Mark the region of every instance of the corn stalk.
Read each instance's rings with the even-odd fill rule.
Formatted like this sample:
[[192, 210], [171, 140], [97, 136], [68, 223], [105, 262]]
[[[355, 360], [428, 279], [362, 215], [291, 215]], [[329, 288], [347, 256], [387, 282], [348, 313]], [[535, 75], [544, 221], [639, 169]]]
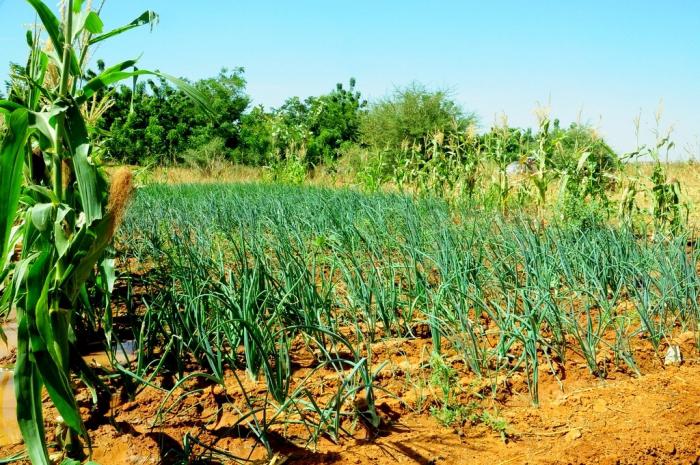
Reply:
[[[80, 437], [90, 442], [74, 398], [71, 373], [79, 374], [84, 379], [95, 379], [85, 373], [86, 367], [79, 362], [74, 324], [80, 316], [79, 297], [88, 295], [85, 284], [96, 273], [106, 273], [112, 262], [104, 259], [104, 251], [114, 235], [131, 190], [131, 176], [124, 170], [109, 183], [96, 161], [98, 157], [81, 108], [110, 85], [139, 75], [156, 73], [134, 69], [135, 60], [128, 60], [106, 69], [86, 83], [83, 78], [90, 47], [136, 27], [153, 24], [158, 17], [149, 10], [125, 26], [105, 33], [99, 14], [83, 4], [83, 0], [67, 0], [63, 6], [61, 21], [41, 0], [26, 0], [34, 9], [49, 39], [45, 47], [36, 30], [27, 34], [30, 52], [26, 67], [17, 76], [18, 83], [7, 100], [0, 100], [0, 112], [7, 121], [7, 131], [0, 147], [0, 265], [0, 311], [16, 310], [18, 322], [17, 358], [14, 373], [18, 421], [32, 464], [49, 464], [42, 409], [42, 388], [46, 390], [69, 431], [63, 445], [69, 457], [84, 458]], [[202, 97], [183, 81], [159, 74], [172, 80], [200, 104], [204, 104]], [[8, 258], [20, 243], [22, 252], [16, 262]], [[45, 170], [33, 170], [33, 163], [44, 161]]]

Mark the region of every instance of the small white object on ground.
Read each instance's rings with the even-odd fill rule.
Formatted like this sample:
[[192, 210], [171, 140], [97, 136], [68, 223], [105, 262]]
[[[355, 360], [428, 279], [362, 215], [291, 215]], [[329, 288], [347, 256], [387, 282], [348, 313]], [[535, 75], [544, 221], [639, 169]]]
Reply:
[[682, 363], [682, 358], [679, 345], [671, 345], [668, 349], [665, 357], [664, 364], [668, 366], [669, 365], [674, 365]]

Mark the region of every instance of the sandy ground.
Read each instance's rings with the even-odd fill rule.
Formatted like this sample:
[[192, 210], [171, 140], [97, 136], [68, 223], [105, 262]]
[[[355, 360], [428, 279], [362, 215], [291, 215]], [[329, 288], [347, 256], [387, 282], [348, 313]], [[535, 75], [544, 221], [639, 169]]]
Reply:
[[[540, 389], [541, 405], [533, 408], [524, 381], [516, 374], [510, 381], [500, 383], [495, 395], [489, 395], [472, 376], [466, 376], [458, 382], [465, 403], [478, 391], [487, 394], [479, 401], [483, 407], [507, 422], [506, 440], [483, 423], [445, 427], [428, 412], [435, 393], [430, 390], [419, 392], [421, 356], [430, 348], [430, 339], [398, 339], [376, 343], [375, 356], [380, 360], [389, 360], [389, 369], [378, 381], [390, 394], [380, 394], [377, 403], [383, 422], [378, 432], [371, 435], [361, 427], [354, 428], [354, 434], [336, 442], [322, 436], [315, 447], [305, 448], [305, 429], [276, 427], [272, 438], [277, 454], [271, 462], [262, 449], [242, 429], [233, 427], [237, 416], [234, 409], [240, 399], [240, 389], [236, 383], [227, 381], [226, 387], [206, 386], [180, 403], [154, 428], [153, 422], [164, 398], [162, 391], [146, 388], [133, 399], [116, 397], [109, 412], [97, 415], [90, 413], [87, 391], [78, 395], [93, 443], [93, 459], [102, 464], [213, 463], [234, 463], [221, 457], [193, 459], [205, 451], [195, 444], [190, 452], [182, 439], [187, 434], [228, 453], [249, 458], [253, 463], [336, 464], [463, 464], [486, 465], [521, 464], [639, 464], [700, 465], [700, 361], [688, 334], [683, 347], [685, 358], [683, 365], [664, 367], [657, 357], [641, 357], [644, 376], [636, 377], [622, 370], [612, 370], [606, 380], [595, 379], [573, 356], [557, 377], [543, 371]], [[318, 384], [309, 385], [322, 399], [324, 386], [331, 370], [318, 373]], [[55, 427], [55, 415], [46, 403], [47, 429], [50, 437]], [[264, 393], [264, 384], [247, 380], [246, 391]], [[20, 445], [0, 447], [1, 456], [22, 450]]]

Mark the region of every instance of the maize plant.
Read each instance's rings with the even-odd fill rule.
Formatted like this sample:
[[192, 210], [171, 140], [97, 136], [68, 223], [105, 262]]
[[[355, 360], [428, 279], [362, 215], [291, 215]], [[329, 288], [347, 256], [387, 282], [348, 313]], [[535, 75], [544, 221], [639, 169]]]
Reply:
[[[18, 421], [30, 460], [35, 464], [49, 464], [42, 412], [42, 388], [46, 390], [69, 431], [61, 441], [67, 454], [75, 458], [84, 458], [80, 438], [90, 443], [72, 392], [71, 373], [80, 375], [83, 380], [93, 379], [78, 356], [74, 324], [88, 295], [85, 283], [92, 278], [108, 287], [111, 261], [104, 259], [104, 251], [112, 239], [130, 193], [131, 179], [128, 171], [119, 172], [109, 183], [99, 166], [99, 148], [94, 145], [84, 114], [92, 99], [112, 84], [152, 72], [135, 69], [136, 60], [129, 60], [107, 68], [91, 79], [84, 80], [92, 46], [137, 27], [154, 24], [158, 16], [148, 10], [128, 25], [106, 32], [99, 14], [81, 0], [65, 0], [58, 16], [41, 0], [27, 0], [35, 11], [48, 38], [42, 38], [38, 27], [26, 34], [30, 50], [26, 68], [14, 69], [12, 86], [8, 100], [0, 100], [0, 113], [5, 117], [7, 128], [0, 149], [0, 280], [2, 312], [16, 311], [18, 326], [17, 357], [14, 372]], [[202, 97], [183, 81], [159, 74], [171, 80], [200, 104], [204, 104]]]

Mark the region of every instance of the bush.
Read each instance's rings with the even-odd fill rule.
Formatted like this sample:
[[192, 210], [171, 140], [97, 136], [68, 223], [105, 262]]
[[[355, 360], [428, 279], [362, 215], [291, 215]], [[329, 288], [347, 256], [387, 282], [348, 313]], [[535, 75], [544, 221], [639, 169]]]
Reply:
[[560, 198], [558, 211], [559, 215], [555, 220], [560, 223], [562, 227], [572, 228], [580, 231], [593, 229], [602, 227], [609, 219], [611, 213], [609, 204], [605, 199], [595, 198], [588, 199], [577, 195], [569, 191], [565, 191]]
[[219, 177], [225, 169], [227, 165], [227, 151], [224, 138], [218, 137], [214, 137], [212, 140], [196, 148], [192, 148], [185, 151], [182, 155], [182, 161], [188, 166], [197, 170], [207, 177]]
[[558, 169], [572, 171], [578, 167], [580, 160], [580, 154], [587, 153], [587, 163], [594, 163], [597, 170], [601, 171], [614, 171], [620, 168], [620, 160], [612, 149], [597, 133], [592, 127], [582, 124], [572, 123], [567, 129], [560, 128], [559, 120], [555, 119], [551, 136], [551, 144], [553, 148], [552, 165]]
[[432, 91], [419, 84], [415, 83], [404, 89], [398, 89], [390, 96], [381, 100], [370, 106], [369, 110], [362, 119], [360, 129], [362, 143], [377, 149], [399, 150], [406, 146], [423, 146], [425, 140], [431, 139], [434, 134], [438, 132], [445, 133], [454, 130], [455, 122], [458, 130], [463, 130], [476, 121], [475, 115], [465, 113], [459, 105], [451, 99], [449, 94], [444, 91]]
[[358, 166], [362, 167], [356, 171], [356, 179], [361, 187], [367, 192], [377, 192], [383, 184], [390, 179], [390, 175], [387, 174], [388, 168], [387, 156], [385, 152], [379, 151], [375, 153], [365, 152], [362, 162]]
[[236, 163], [255, 166], [269, 166], [291, 158], [309, 167], [338, 160], [343, 145], [356, 143], [359, 139], [359, 128], [362, 109], [366, 104], [361, 98], [354, 79], [350, 79], [348, 87], [338, 84], [335, 89], [327, 94], [302, 100], [297, 97], [290, 98], [280, 108], [267, 112], [261, 105], [254, 108], [248, 113], [244, 113], [251, 100], [245, 93], [245, 82], [241, 67], [232, 71], [224, 70], [216, 77], [198, 81], [193, 84], [209, 101], [214, 114], [211, 118], [192, 105], [184, 94], [163, 81], [148, 80], [133, 87], [124, 86], [113, 90], [113, 105], [97, 123], [103, 133], [109, 132], [111, 136], [105, 140], [106, 155], [114, 161], [129, 164], [171, 164], [183, 159], [185, 151], [191, 160], [198, 148], [207, 146], [215, 138], [221, 141], [227, 158]]
[[303, 161], [298, 158], [289, 158], [287, 159], [278, 161], [267, 167], [263, 176], [263, 179], [268, 182], [275, 182], [293, 185], [302, 185], [306, 179], [307, 173], [307, 167]]

